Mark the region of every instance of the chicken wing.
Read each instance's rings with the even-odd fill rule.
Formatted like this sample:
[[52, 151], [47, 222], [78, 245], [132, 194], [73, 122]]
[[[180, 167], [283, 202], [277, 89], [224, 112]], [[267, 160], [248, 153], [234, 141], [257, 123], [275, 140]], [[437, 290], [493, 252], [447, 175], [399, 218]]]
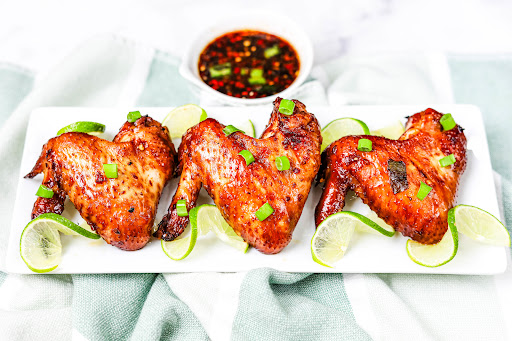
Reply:
[[[162, 189], [174, 173], [176, 152], [168, 134], [168, 129], [148, 116], [139, 118], [135, 123], [126, 122], [112, 142], [83, 133], [66, 133], [51, 139], [44, 146], [42, 152], [32, 171], [24, 177], [31, 178], [42, 172], [44, 173], [43, 185], [53, 190], [54, 194], [53, 198], [37, 198], [32, 213], [32, 219], [43, 213], [62, 213], [64, 209], [64, 201], [67, 195], [86, 222], [108, 243], [124, 250], [136, 250], [145, 246], [150, 239], [156, 210]], [[107, 178], [103, 169], [103, 164], [118, 164], [118, 178]]]
[[[448, 228], [447, 219], [448, 210], [453, 206], [459, 180], [466, 167], [466, 139], [462, 128], [458, 125], [450, 130], [444, 131], [440, 122], [442, 114], [432, 109], [428, 109], [409, 117], [405, 132], [397, 141], [375, 136], [350, 136], [344, 137], [331, 144], [322, 155], [323, 162], [319, 177], [325, 184], [324, 192], [316, 208], [315, 217], [317, 226], [330, 215], [343, 210], [346, 192], [351, 188], [381, 218], [404, 235], [424, 244], [433, 244], [440, 241]], [[372, 141], [372, 152], [358, 151], [358, 142], [361, 137]], [[418, 199], [417, 194], [422, 181], [433, 189], [424, 200]], [[451, 154], [455, 156], [455, 164], [442, 168], [438, 160]]]
[[[179, 168], [181, 172], [181, 178], [168, 212], [160, 224], [155, 235], [166, 240], [172, 240], [181, 234], [188, 223], [188, 217], [178, 217], [176, 209], [177, 200], [186, 200], [188, 210], [194, 207], [201, 187], [204, 186], [225, 219], [238, 235], [261, 252], [268, 254], [278, 253], [290, 242], [293, 231], [299, 219], [313, 181], [320, 166], [320, 148], [322, 140], [318, 123], [314, 115], [308, 113], [301, 102], [294, 100], [295, 106], [293, 115], [287, 116], [279, 112], [280, 98], [274, 100], [274, 107], [270, 121], [260, 139], [255, 139], [236, 131], [228, 136], [223, 131], [225, 126], [210, 118], [188, 130], [184, 136], [178, 152]], [[275, 212], [262, 222], [257, 219], [254, 213], [267, 201], [273, 208]], [[275, 159], [280, 156], [286, 156], [290, 162], [290, 170], [280, 171], [276, 168]], [[243, 157], [237, 154], [243, 150], [249, 150], [255, 158], [254, 162], [248, 165]]]

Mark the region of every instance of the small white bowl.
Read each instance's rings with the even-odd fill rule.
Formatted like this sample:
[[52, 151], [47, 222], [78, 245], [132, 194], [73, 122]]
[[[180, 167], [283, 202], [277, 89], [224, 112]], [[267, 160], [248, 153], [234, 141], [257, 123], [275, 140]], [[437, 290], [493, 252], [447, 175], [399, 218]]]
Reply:
[[[258, 105], [270, 103], [277, 97], [289, 98], [293, 93], [306, 79], [310, 72], [313, 62], [313, 50], [311, 42], [306, 33], [294, 22], [288, 18], [264, 12], [243, 12], [218, 21], [211, 27], [206, 30], [194, 40], [184, 54], [179, 71], [182, 76], [201, 90], [208, 94], [221, 103], [229, 105]], [[198, 63], [200, 54], [207, 45], [218, 37], [226, 33], [243, 29], [255, 30], [273, 34], [285, 39], [294, 47], [299, 57], [300, 63], [299, 74], [293, 83], [287, 88], [279, 93], [263, 98], [248, 99], [229, 96], [215, 90], [202, 81], [199, 74]]]

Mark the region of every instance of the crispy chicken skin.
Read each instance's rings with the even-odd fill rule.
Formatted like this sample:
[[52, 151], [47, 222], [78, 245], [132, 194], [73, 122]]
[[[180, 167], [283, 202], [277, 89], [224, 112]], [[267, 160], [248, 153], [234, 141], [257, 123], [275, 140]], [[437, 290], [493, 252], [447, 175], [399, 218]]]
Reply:
[[[32, 218], [48, 212], [62, 214], [64, 207], [64, 201], [67, 195], [86, 222], [108, 243], [124, 250], [136, 250], [145, 246], [150, 239], [156, 210], [162, 189], [174, 173], [176, 153], [168, 133], [168, 129], [148, 116], [139, 118], [135, 123], [126, 122], [112, 142], [83, 133], [66, 133], [51, 139], [44, 146], [42, 152], [34, 168], [25, 178], [32, 178], [43, 171], [43, 185], [53, 190], [54, 196], [50, 199], [37, 197], [32, 213]], [[118, 178], [106, 178], [102, 165], [113, 163], [118, 165]]]
[[[404, 134], [397, 141], [375, 136], [346, 136], [332, 143], [322, 154], [322, 169], [319, 174], [320, 181], [325, 181], [325, 189], [315, 212], [316, 226], [329, 216], [342, 210], [344, 206], [346, 192], [351, 188], [381, 218], [404, 235], [424, 244], [433, 244], [439, 242], [448, 228], [447, 219], [448, 211], [454, 204], [459, 179], [466, 167], [466, 138], [460, 125], [448, 131], [443, 131], [440, 121], [442, 114], [432, 109], [428, 109], [409, 117]], [[407, 176], [407, 185], [394, 195], [389, 173], [388, 164], [389, 160], [404, 162]], [[372, 152], [362, 152], [357, 149], [360, 137], [372, 140], [373, 148]], [[417, 199], [417, 193], [422, 181], [433, 189], [424, 200]], [[453, 153], [456, 161], [452, 166], [440, 167], [439, 159]]]
[[[289, 116], [281, 114], [278, 110], [281, 99], [277, 98], [274, 102], [274, 107], [270, 121], [260, 139], [254, 139], [238, 131], [226, 137], [223, 131], [225, 126], [213, 119], [208, 119], [193, 127], [183, 136], [178, 155], [181, 178], [168, 212], [160, 224], [155, 236], [167, 240], [172, 240], [181, 234], [188, 223], [188, 217], [178, 217], [175, 204], [181, 199], [186, 200], [188, 210], [194, 207], [201, 187], [204, 186], [225, 219], [235, 232], [251, 245], [263, 253], [270, 254], [278, 253], [290, 242], [293, 231], [299, 219], [314, 179], [320, 166], [320, 148], [322, 140], [318, 123], [314, 115], [307, 112], [305, 106], [295, 99], [294, 114]], [[262, 222], [256, 219], [255, 212], [267, 201], [276, 211]], [[276, 170], [275, 159], [279, 156], [287, 156], [290, 162], [290, 169], [285, 171]], [[250, 150], [256, 161], [247, 165], [243, 157], [237, 154], [243, 150]]]

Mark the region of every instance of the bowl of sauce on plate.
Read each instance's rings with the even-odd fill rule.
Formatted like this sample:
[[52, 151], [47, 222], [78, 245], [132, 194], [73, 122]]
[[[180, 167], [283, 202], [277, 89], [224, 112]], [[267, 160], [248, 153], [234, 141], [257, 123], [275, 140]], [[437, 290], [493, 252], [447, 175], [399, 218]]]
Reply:
[[270, 96], [281, 92], [290, 86], [298, 76], [300, 68], [300, 62], [298, 54], [290, 43], [279, 36], [264, 32], [252, 30], [238, 30], [221, 35], [207, 45], [199, 56], [198, 67], [200, 78], [213, 89], [229, 96], [240, 98], [261, 98]]
[[183, 57], [179, 73], [200, 91], [200, 97], [206, 94], [221, 104], [234, 105], [257, 105], [270, 103], [278, 96], [286, 98], [292, 97], [297, 89], [306, 79], [312, 67], [313, 53], [311, 42], [301, 27], [287, 17], [265, 12], [259, 13], [252, 12], [238, 13], [223, 19], [218, 19], [215, 24], [206, 30], [191, 42]]

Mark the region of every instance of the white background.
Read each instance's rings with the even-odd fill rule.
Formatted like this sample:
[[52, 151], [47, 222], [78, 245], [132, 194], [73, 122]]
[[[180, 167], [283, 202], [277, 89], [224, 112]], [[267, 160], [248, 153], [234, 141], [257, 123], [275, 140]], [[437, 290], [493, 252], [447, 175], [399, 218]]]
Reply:
[[481, 1], [469, 0], [444, 1], [440, 0], [360, 0], [330, 1], [277, 1], [273, 0], [243, 1], [178, 1], [148, 0], [144, 1], [122, 0], [111, 1], [101, 0], [75, 1], [1, 0], [0, 5], [0, 62], [10, 62], [26, 67], [40, 75], [59, 62], [71, 49], [92, 36], [103, 33], [113, 33], [165, 51], [180, 56], [184, 45], [198, 32], [221, 16], [231, 11], [251, 8], [286, 14], [299, 23], [309, 35], [314, 43], [316, 64], [347, 54], [370, 54], [403, 51], [438, 51], [451, 53], [480, 54], [512, 53], [512, 1], [496, 0]]

